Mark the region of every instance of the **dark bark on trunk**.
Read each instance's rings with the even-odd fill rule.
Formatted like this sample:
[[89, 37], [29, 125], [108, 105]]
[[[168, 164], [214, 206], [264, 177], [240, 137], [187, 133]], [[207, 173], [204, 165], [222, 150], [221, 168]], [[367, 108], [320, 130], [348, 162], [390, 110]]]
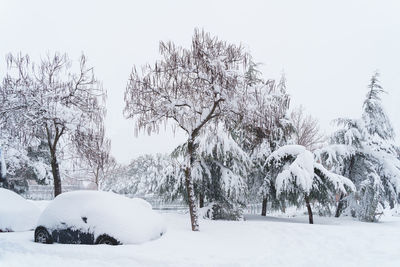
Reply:
[[188, 141], [188, 151], [190, 159], [189, 160], [189, 164], [185, 171], [185, 179], [187, 192], [188, 196], [189, 208], [191, 223], [192, 231], [199, 231], [197, 209], [195, 201], [193, 182], [191, 176], [191, 171], [192, 165], [194, 162], [194, 144], [193, 139], [192, 139]]
[[335, 215], [336, 219], [337, 218], [341, 215], [343, 209], [344, 203], [344, 199], [343, 201], [344, 196], [341, 192], [340, 196], [340, 200], [339, 198], [338, 204]]
[[2, 186], [3, 188], [11, 190], [12, 189], [10, 185], [6, 179], [4, 178], [3, 177]]
[[389, 206], [390, 204], [390, 209], [393, 209], [395, 207], [395, 203], [393, 199], [391, 201], [390, 199]]
[[[54, 183], [54, 197], [55, 197], [62, 193], [61, 180], [58, 161], [57, 160], [57, 146], [58, 142], [63, 134], [65, 130], [65, 127], [63, 127], [59, 128], [58, 124], [54, 121], [55, 132], [54, 135], [53, 135], [50, 129], [46, 123], [45, 127], [47, 135], [47, 139], [51, 157], [51, 162], [52, 172]], [[54, 136], [54, 140], [52, 140], [52, 135], [53, 137]]]
[[196, 204], [195, 199], [193, 183], [191, 175], [192, 166], [195, 161], [195, 145], [194, 143], [195, 139], [199, 134], [202, 127], [209, 121], [216, 117], [217, 117], [216, 110], [220, 102], [225, 101], [222, 98], [215, 101], [214, 102], [212, 107], [210, 111], [203, 121], [194, 129], [190, 133], [185, 127], [181, 127], [189, 134], [189, 139], [187, 144], [188, 146], [188, 152], [189, 160], [188, 165], [185, 171], [185, 178], [189, 204], [189, 208], [191, 221], [192, 231], [199, 231], [198, 217]]
[[308, 196], [305, 196], [305, 200], [308, 212], [309, 218], [309, 224], [313, 224], [313, 215], [310, 203], [309, 198]]
[[263, 197], [262, 206], [261, 216], [266, 216], [267, 206], [267, 198], [265, 197], [264, 199]]
[[[337, 208], [335, 213], [335, 217], [339, 218], [344, 208], [345, 202], [344, 197], [346, 196], [342, 193], [341, 192]], [[349, 177], [347, 178], [352, 179], [352, 172], [354, 164], [355, 159], [353, 155], [350, 160], [350, 163], [347, 175], [346, 177]]]
[[200, 193], [199, 198], [199, 207], [202, 208], [204, 207], [204, 194]]
[[97, 190], [99, 190], [99, 171], [100, 173], [99, 168], [98, 166], [96, 169], [95, 176], [96, 191]]
[[51, 157], [52, 158], [51, 163], [52, 171], [54, 182], [54, 197], [55, 197], [62, 193], [61, 180], [59, 168], [59, 164], [58, 164], [56, 156], [52, 154]]

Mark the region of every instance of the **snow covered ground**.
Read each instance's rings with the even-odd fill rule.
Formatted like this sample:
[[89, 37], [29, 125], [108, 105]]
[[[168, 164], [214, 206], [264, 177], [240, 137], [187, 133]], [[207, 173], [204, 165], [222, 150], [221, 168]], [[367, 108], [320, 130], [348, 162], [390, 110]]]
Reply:
[[157, 240], [138, 245], [109, 246], [105, 245], [90, 246], [86, 245], [67, 245], [57, 244], [49, 245], [33, 243], [33, 231], [0, 234], [0, 267], [31, 267], [54, 266], [60, 267], [99, 266], [233, 266], [357, 266], [400, 266], [400, 217], [385, 216], [380, 223], [364, 223], [348, 218], [325, 218], [315, 216], [315, 225], [309, 225], [307, 216], [300, 216], [292, 218], [276, 217], [263, 217], [256, 215], [248, 215], [246, 221], [236, 222], [201, 220], [201, 231], [196, 233], [190, 231], [189, 216], [185, 214], [169, 213], [164, 215], [168, 224], [168, 231], [164, 236]]

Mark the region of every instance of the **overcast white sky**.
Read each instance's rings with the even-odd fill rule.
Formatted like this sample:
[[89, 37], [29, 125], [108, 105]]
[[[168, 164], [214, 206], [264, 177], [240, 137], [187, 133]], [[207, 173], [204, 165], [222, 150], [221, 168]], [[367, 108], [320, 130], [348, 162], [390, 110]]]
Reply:
[[5, 55], [10, 52], [29, 53], [33, 58], [55, 51], [66, 52], [76, 60], [83, 51], [88, 56], [90, 64], [94, 66], [96, 74], [108, 91], [108, 115], [106, 123], [107, 134], [112, 140], [112, 154], [121, 162], [127, 162], [138, 155], [146, 153], [169, 152], [185, 138], [181, 132], [174, 137], [169, 129], [158, 136], [144, 136], [136, 138], [133, 133], [133, 122], [125, 120], [122, 115], [124, 90], [132, 66], [150, 63], [158, 58], [158, 40], [172, 40], [178, 44], [189, 46], [194, 27], [202, 28], [230, 42], [241, 43], [250, 49], [255, 61], [264, 63], [262, 68], [266, 78], [278, 78], [283, 69], [286, 74], [293, 105], [303, 105], [307, 112], [318, 118], [323, 129], [329, 132], [331, 120], [339, 116], [360, 117], [362, 103], [371, 74], [376, 70], [380, 70], [382, 84], [389, 94], [384, 97], [384, 104], [394, 125], [399, 142], [400, 129], [400, 1], [369, 1], [365, 0], [351, 1], [310, 1], [304, 0], [283, 1], [235, 1], [231, 0], [215, 1], [82, 1], [37, 1], [0, 0], [0, 76], [4, 73]]

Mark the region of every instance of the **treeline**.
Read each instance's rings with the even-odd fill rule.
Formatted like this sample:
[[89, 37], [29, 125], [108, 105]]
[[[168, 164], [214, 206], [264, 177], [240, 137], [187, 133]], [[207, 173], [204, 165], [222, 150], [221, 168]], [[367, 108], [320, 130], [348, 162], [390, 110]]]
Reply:
[[[192, 230], [199, 230], [197, 206], [209, 205], [211, 218], [240, 218], [242, 206], [250, 202], [259, 201], [263, 203], [263, 216], [269, 201], [272, 208], [284, 210], [288, 205], [306, 205], [309, 215], [309, 221], [313, 224], [312, 203], [339, 217], [344, 211], [365, 221], [377, 221], [384, 207], [393, 207], [399, 201], [400, 179], [399, 149], [394, 142], [394, 131], [383, 108], [380, 97], [383, 92], [377, 73], [372, 76], [362, 108], [364, 113], [360, 119], [336, 119], [338, 130], [326, 139], [319, 133], [318, 124], [312, 117], [305, 115], [301, 109], [289, 115], [290, 99], [286, 89], [286, 81], [284, 75], [278, 80], [264, 78], [250, 54], [241, 46], [230, 44], [202, 31], [195, 30], [191, 47], [187, 48], [178, 46], [171, 42], [160, 42], [161, 59], [153, 65], [142, 66], [140, 74], [134, 66], [126, 90], [124, 115], [135, 122], [136, 130], [156, 134], [160, 126], [167, 122], [172, 122], [187, 134], [188, 139], [169, 156], [163, 159], [155, 175], [135, 175], [132, 189], [155, 194], [168, 198], [180, 197], [189, 203]], [[336, 211], [329, 210], [336, 205]]]
[[[225, 219], [238, 220], [242, 218], [243, 210], [247, 204], [262, 203], [262, 215], [266, 216], [268, 203], [271, 209], [283, 211], [289, 206], [306, 206], [309, 214], [309, 222], [313, 222], [313, 207], [317, 209], [319, 214], [339, 217], [342, 213], [359, 218], [364, 221], [377, 221], [385, 208], [393, 208], [399, 201], [400, 163], [400, 148], [394, 144], [394, 131], [384, 111], [379, 96], [383, 91], [377, 79], [379, 74], [374, 74], [369, 85], [362, 109], [362, 117], [358, 119], [336, 118], [337, 130], [327, 137], [320, 134], [317, 121], [305, 113], [301, 108], [289, 113], [289, 104], [278, 120], [281, 126], [275, 125], [267, 130], [240, 123], [229, 129], [224, 123], [210, 125], [196, 140], [196, 163], [192, 172], [195, 201], [205, 215], [212, 219]], [[104, 185], [104, 189], [124, 194], [157, 196], [168, 201], [189, 201], [186, 189], [186, 165], [187, 143], [178, 147], [170, 154], [147, 155], [139, 157], [126, 166], [120, 166], [111, 171]], [[284, 95], [281, 99], [290, 98], [284, 90], [279, 90]]]

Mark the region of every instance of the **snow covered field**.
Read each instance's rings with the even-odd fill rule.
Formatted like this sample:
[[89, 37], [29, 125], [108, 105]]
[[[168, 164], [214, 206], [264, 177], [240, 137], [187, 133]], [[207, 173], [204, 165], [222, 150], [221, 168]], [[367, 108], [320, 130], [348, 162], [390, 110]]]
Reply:
[[49, 245], [33, 243], [33, 231], [0, 234], [0, 267], [31, 267], [54, 266], [60, 267], [99, 266], [243, 266], [386, 266], [400, 266], [400, 217], [384, 216], [380, 223], [364, 223], [348, 218], [326, 218], [315, 216], [315, 225], [309, 225], [306, 215], [293, 218], [263, 217], [256, 215], [248, 215], [246, 221], [236, 222], [201, 220], [201, 231], [196, 233], [190, 230], [189, 219], [187, 214], [169, 213], [164, 215], [168, 224], [168, 231], [162, 238], [139, 245], [108, 246], [104, 245], [89, 246], [85, 245], [67, 245], [57, 244]]

